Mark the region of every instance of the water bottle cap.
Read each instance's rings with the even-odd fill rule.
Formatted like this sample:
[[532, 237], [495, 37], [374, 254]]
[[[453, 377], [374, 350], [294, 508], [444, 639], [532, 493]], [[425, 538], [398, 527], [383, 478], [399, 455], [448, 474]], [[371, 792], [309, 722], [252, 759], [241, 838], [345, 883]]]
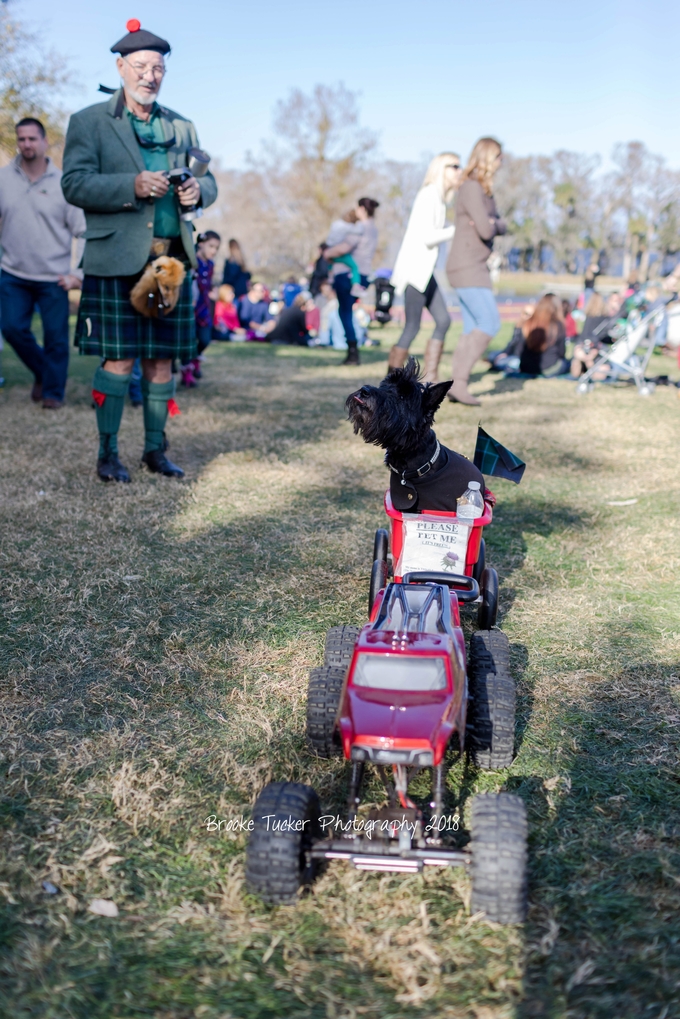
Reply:
[[468, 486], [469, 489], [474, 490], [480, 490], [481, 486], [479, 482], [473, 481], [471, 481]]

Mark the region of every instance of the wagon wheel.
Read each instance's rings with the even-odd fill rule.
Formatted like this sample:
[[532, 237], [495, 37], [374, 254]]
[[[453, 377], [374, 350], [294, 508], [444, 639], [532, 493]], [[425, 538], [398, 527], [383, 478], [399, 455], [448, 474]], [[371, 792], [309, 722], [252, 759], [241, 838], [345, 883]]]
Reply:
[[474, 564], [472, 574], [473, 578], [481, 585], [482, 574], [483, 574], [485, 567], [485, 541], [483, 537], [480, 542], [479, 552], [477, 562]]
[[372, 569], [369, 589], [368, 612], [370, 617], [378, 594], [386, 587], [388, 578], [388, 565], [385, 559], [375, 559]]
[[481, 572], [480, 591], [482, 600], [478, 608], [478, 625], [481, 630], [491, 630], [496, 624], [498, 608], [498, 598], [499, 584], [497, 571], [491, 567], [487, 567]]

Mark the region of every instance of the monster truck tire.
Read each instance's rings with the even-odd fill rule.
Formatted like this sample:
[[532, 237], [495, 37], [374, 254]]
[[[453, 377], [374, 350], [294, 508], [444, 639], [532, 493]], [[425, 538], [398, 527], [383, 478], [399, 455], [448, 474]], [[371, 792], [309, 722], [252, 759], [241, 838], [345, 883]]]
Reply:
[[490, 630], [496, 623], [498, 608], [498, 600], [499, 586], [498, 575], [495, 569], [488, 567], [483, 570], [479, 581], [482, 600], [478, 608], [478, 625], [481, 630]]
[[472, 887], [471, 910], [473, 914], [483, 911], [489, 920], [500, 923], [521, 923], [526, 919], [527, 899], [527, 881], [526, 877], [527, 857], [527, 820], [525, 804], [519, 797], [505, 793], [488, 793], [475, 796], [472, 801], [471, 836], [471, 867]]
[[266, 786], [259, 795], [253, 809], [254, 828], [250, 835], [246, 855], [246, 880], [248, 888], [266, 902], [279, 905], [294, 902], [300, 886], [311, 882], [316, 872], [315, 865], [307, 861], [306, 854], [314, 839], [322, 835], [319, 822], [320, 808], [317, 795], [311, 787], [300, 783], [276, 782]]
[[340, 745], [335, 726], [344, 680], [348, 667], [325, 666], [311, 670], [308, 687], [306, 732], [309, 746], [320, 757], [329, 758], [340, 753]]
[[324, 665], [347, 669], [351, 662], [355, 645], [360, 633], [360, 627], [346, 625], [330, 628], [326, 635], [324, 655]]
[[486, 770], [494, 770], [507, 767], [512, 763], [515, 727], [516, 691], [509, 665], [509, 642], [505, 634], [497, 630], [480, 630], [473, 633], [470, 641], [468, 675], [471, 702], [468, 711], [469, 746], [475, 764]]

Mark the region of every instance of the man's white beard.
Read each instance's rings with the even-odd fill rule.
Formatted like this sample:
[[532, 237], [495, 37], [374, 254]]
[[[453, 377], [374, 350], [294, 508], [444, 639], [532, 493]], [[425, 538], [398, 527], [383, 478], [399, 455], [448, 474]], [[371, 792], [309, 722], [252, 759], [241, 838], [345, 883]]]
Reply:
[[141, 93], [130, 89], [126, 89], [128, 95], [136, 102], [143, 106], [150, 105], [157, 99], [158, 91], [154, 92], [147, 92]]

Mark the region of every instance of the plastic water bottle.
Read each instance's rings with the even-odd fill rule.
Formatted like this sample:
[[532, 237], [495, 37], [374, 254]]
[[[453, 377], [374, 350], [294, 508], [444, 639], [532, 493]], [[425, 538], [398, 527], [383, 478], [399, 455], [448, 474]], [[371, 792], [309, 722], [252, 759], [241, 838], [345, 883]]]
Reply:
[[480, 483], [475, 481], [471, 481], [462, 496], [457, 499], [457, 516], [461, 523], [472, 525], [476, 519], [482, 516], [484, 511], [484, 501], [482, 496]]

